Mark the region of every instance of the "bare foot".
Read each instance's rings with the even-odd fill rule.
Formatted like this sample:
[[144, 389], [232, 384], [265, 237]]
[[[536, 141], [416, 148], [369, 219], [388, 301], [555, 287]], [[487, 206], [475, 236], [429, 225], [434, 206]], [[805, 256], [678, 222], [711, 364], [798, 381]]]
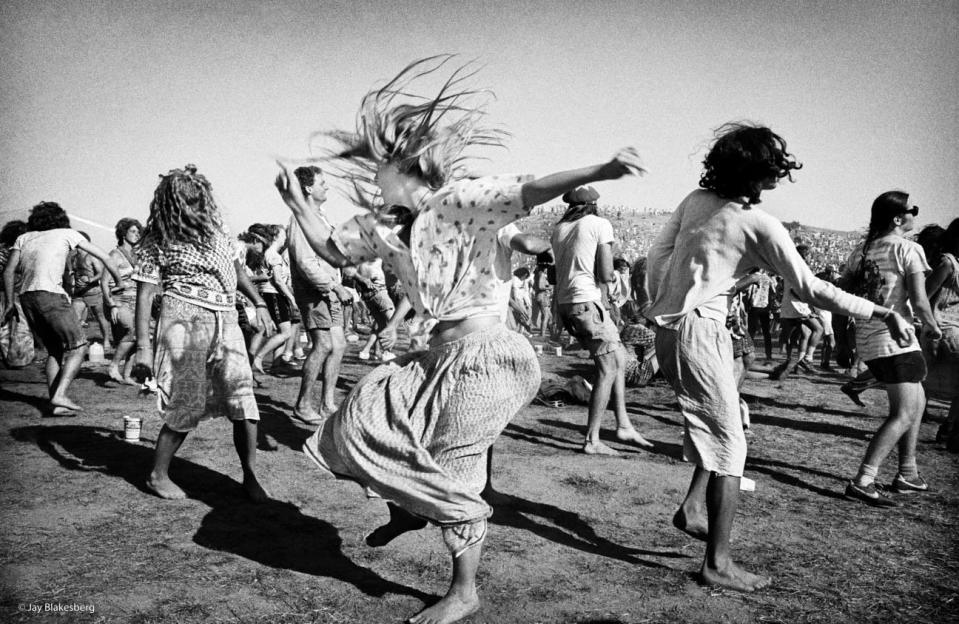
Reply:
[[585, 454], [594, 455], [621, 456], [619, 452], [600, 441], [592, 442], [587, 441], [583, 446], [582, 450]]
[[171, 500], [177, 500], [186, 498], [186, 493], [179, 487], [175, 484], [167, 477], [161, 478], [157, 478], [152, 475], [148, 478], [146, 484], [147, 488], [154, 492], [161, 498]]
[[448, 594], [435, 604], [412, 617], [407, 620], [410, 624], [450, 624], [468, 616], [479, 610], [480, 602], [477, 596], [474, 592], [471, 596], [463, 596]]
[[391, 503], [388, 503], [390, 514], [390, 521], [376, 529], [367, 536], [365, 542], [372, 547], [381, 547], [386, 545], [399, 536], [407, 532], [423, 529], [427, 525], [427, 521], [412, 515]]
[[304, 410], [294, 409], [291, 415], [293, 419], [309, 426], [317, 426], [323, 422], [323, 417], [311, 408], [310, 409]]
[[338, 409], [336, 405], [331, 403], [328, 403], [323, 405], [321, 409], [323, 414], [328, 415], [335, 413]]
[[254, 358], [251, 363], [251, 367], [253, 371], [262, 374], [266, 374], [266, 373], [263, 367], [263, 363], [261, 358]]
[[70, 411], [77, 412], [82, 412], [83, 408], [67, 397], [55, 397], [50, 400], [51, 405], [54, 409], [54, 413], [56, 413], [56, 408], [63, 408]]
[[251, 475], [244, 478], [243, 487], [252, 502], [257, 504], [264, 503], [270, 500], [269, 494], [262, 487], [258, 482], [255, 476]]
[[731, 560], [722, 571], [708, 567], [704, 564], [700, 572], [701, 578], [704, 583], [711, 586], [716, 586], [743, 592], [750, 592], [765, 588], [771, 583], [771, 578], [752, 574], [741, 568]]
[[125, 379], [116, 366], [111, 366], [108, 373], [109, 378], [112, 380], [122, 384], [125, 383]]
[[50, 415], [57, 417], [74, 417], [78, 416], [77, 412], [65, 407], [53, 407]]
[[121, 382], [122, 383], [126, 385], [135, 386], [141, 385], [136, 381], [136, 380], [131, 377], [124, 377]]
[[681, 506], [674, 515], [672, 521], [674, 527], [694, 538], [703, 541], [707, 541], [708, 535], [708, 526], [706, 518], [701, 514], [688, 514]]
[[626, 429], [618, 428], [616, 434], [617, 440], [624, 443], [631, 443], [645, 449], [653, 448], [653, 444], [647, 440], [634, 429]]

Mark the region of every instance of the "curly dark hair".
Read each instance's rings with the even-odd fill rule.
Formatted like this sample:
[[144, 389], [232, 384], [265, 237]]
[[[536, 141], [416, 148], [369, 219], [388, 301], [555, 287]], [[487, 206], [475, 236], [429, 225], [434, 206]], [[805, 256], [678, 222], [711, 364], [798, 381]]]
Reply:
[[299, 182], [304, 193], [306, 193], [306, 188], [314, 186], [316, 175], [322, 173], [322, 170], [316, 166], [303, 166], [297, 168], [294, 172]]
[[135, 226], [140, 229], [142, 235], [143, 226], [137, 219], [131, 218], [122, 218], [117, 223], [115, 227], [115, 234], [118, 246], [122, 245], [129, 229]]
[[13, 220], [6, 223], [0, 231], [0, 245], [11, 247], [18, 237], [27, 231], [28, 229], [27, 223], [21, 220]]
[[747, 198], [749, 204], [759, 204], [764, 181], [772, 177], [793, 179], [790, 173], [803, 167], [788, 150], [785, 140], [767, 127], [741, 122], [724, 124], [716, 132], [716, 139], [703, 162], [704, 170], [698, 185], [727, 199]]
[[65, 210], [57, 202], [52, 202], [44, 201], [34, 206], [31, 210], [27, 223], [28, 231], [43, 231], [61, 228], [70, 228], [71, 226], [69, 218]]
[[947, 227], [942, 241], [943, 251], [950, 254], [959, 256], [959, 218], [952, 221]]

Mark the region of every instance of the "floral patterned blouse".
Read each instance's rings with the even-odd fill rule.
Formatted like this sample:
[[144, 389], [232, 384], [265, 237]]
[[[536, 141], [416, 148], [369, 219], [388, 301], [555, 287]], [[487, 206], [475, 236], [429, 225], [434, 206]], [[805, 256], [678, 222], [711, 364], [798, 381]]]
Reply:
[[502, 276], [497, 275], [498, 229], [528, 214], [529, 208], [523, 205], [521, 187], [531, 176], [496, 176], [453, 182], [439, 189], [428, 198], [412, 225], [409, 248], [400, 240], [393, 229], [377, 222], [372, 212], [357, 216], [336, 230], [334, 240], [341, 252], [357, 264], [379, 257], [383, 259], [385, 267], [398, 277], [417, 314], [439, 321], [456, 321], [479, 316], [501, 316], [502, 305], [498, 294], [502, 287]]

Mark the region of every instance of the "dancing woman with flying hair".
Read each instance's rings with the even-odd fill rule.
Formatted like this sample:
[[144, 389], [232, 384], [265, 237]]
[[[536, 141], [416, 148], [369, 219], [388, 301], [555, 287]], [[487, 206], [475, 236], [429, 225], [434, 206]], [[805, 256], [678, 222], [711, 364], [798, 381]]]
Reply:
[[449, 590], [439, 602], [409, 619], [416, 624], [449, 624], [479, 609], [475, 578], [491, 509], [482, 497], [488, 449], [512, 417], [533, 398], [540, 384], [540, 368], [529, 341], [506, 328], [502, 321], [508, 302], [509, 265], [498, 261], [497, 230], [529, 213], [530, 209], [580, 185], [644, 172], [635, 149], [624, 149], [608, 162], [535, 179], [514, 176], [468, 179], [465, 167], [470, 147], [502, 145], [504, 132], [482, 126], [484, 93], [465, 87], [475, 72], [465, 65], [452, 70], [438, 92], [429, 98], [413, 95], [420, 79], [443, 73], [452, 57], [445, 55], [414, 61], [383, 87], [368, 93], [362, 100], [355, 133], [333, 132], [326, 135], [340, 144], [325, 162], [334, 177], [355, 176], [352, 193], [371, 210], [338, 227], [332, 236], [308, 206], [296, 181], [292, 164], [282, 163], [276, 184], [314, 250], [333, 266], [346, 266], [382, 257], [385, 268], [398, 276], [414, 310], [432, 321], [428, 351], [408, 355], [377, 368], [357, 383], [343, 404], [307, 442], [304, 450], [317, 464], [340, 477], [353, 479], [390, 503], [391, 521], [368, 536], [369, 545], [382, 546], [402, 533], [432, 523], [438, 525], [453, 559], [453, 576]]
[[[253, 390], [253, 379], [235, 305], [237, 287], [256, 305], [258, 323], [271, 324], [266, 305], [240, 266], [238, 251], [225, 229], [209, 182], [192, 164], [161, 176], [138, 250], [139, 264], [132, 279], [138, 282], [136, 317], [136, 354], [133, 375], [139, 381], [155, 376], [158, 389], [158, 407], [164, 423], [157, 438], [153, 467], [146, 486], [163, 499], [183, 499], [187, 494], [169, 478], [168, 470], [173, 457], [185, 438], [203, 420], [223, 415], [233, 422], [233, 439], [242, 465], [244, 491], [255, 502], [263, 502], [269, 497], [258, 482], [254, 469], [259, 413]], [[153, 299], [162, 290], [161, 311], [156, 330], [156, 352], [148, 329]]]
[[681, 203], [649, 251], [647, 283], [652, 304], [645, 315], [656, 324], [656, 352], [662, 371], [675, 390], [684, 419], [684, 458], [696, 464], [687, 496], [673, 518], [674, 526], [707, 544], [700, 575], [705, 583], [749, 592], [767, 586], [770, 579], [742, 570], [730, 557], [729, 538], [737, 506], [746, 450], [730, 334], [725, 325], [730, 291], [739, 279], [756, 267], [780, 274], [800, 299], [821, 308], [862, 319], [881, 319], [894, 340], [909, 342], [912, 326], [894, 310], [844, 292], [827, 282], [815, 278], [797, 251], [781, 222], [757, 207], [762, 192], [771, 190], [801, 166], [788, 151], [784, 140], [767, 127], [731, 123], [721, 128], [705, 160], [699, 190], [692, 191]]

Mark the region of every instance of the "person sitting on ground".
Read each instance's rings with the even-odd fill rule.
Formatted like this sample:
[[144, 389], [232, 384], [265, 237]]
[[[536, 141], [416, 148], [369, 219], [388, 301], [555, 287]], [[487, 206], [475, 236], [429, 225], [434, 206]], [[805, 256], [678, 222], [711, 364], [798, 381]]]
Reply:
[[[19, 295], [19, 304], [26, 321], [42, 342], [48, 353], [45, 370], [52, 416], [75, 416], [83, 409], [69, 397], [68, 391], [83, 362], [87, 341], [62, 282], [69, 256], [73, 249], [79, 248], [93, 255], [104, 264], [118, 284], [122, 276], [108, 253], [85, 239], [78, 231], [71, 229], [68, 215], [58, 203], [42, 202], [33, 207], [28, 218], [28, 231], [17, 238], [13, 245], [4, 273], [5, 305], [2, 318], [3, 323], [10, 321], [18, 312], [15, 306], [15, 295]], [[17, 271], [23, 271], [18, 279]]]
[[551, 238], [552, 251], [556, 261], [557, 284], [554, 295], [564, 327], [591, 355], [597, 367], [589, 407], [583, 452], [589, 454], [620, 455], [600, 439], [601, 420], [611, 398], [617, 423], [616, 438], [622, 442], [632, 443], [643, 448], [651, 448], [652, 444], [640, 435], [630, 420], [625, 406], [625, 350], [607, 307], [608, 296], [607, 285], [617, 279], [612, 264], [613, 229], [609, 221], [597, 215], [598, 192], [591, 187], [581, 187], [566, 193], [562, 198], [568, 205], [567, 211], [554, 228]]

